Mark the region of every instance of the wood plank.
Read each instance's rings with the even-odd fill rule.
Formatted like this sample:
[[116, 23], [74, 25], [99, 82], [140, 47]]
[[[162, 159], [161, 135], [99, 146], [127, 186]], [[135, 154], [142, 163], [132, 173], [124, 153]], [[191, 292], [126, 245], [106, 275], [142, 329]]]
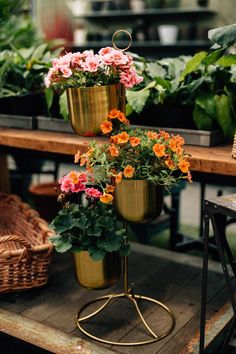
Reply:
[[[0, 128], [0, 145], [15, 148], [25, 148], [32, 150], [70, 155], [74, 155], [79, 148], [83, 152], [87, 150], [87, 145], [89, 141], [94, 140], [94, 138], [82, 137], [75, 134], [43, 131], [25, 130], [5, 128]], [[232, 149], [232, 145], [228, 144], [228, 145], [217, 146], [211, 147], [191, 146], [186, 145], [186, 151], [191, 155], [189, 159], [192, 171], [204, 172], [232, 176], [236, 176], [236, 160], [232, 158], [231, 153]], [[96, 137], [96, 140], [101, 144], [107, 143], [108, 139], [103, 137]]]
[[116, 352], [114, 351], [102, 348], [97, 345], [84, 340], [82, 340], [78, 337], [69, 336], [63, 332], [34, 320], [24, 318], [24, 317], [14, 313], [6, 310], [0, 309], [0, 330], [4, 333], [9, 334], [17, 338], [33, 344], [42, 348], [58, 354], [79, 354], [77, 353], [86, 354], [111, 354]]

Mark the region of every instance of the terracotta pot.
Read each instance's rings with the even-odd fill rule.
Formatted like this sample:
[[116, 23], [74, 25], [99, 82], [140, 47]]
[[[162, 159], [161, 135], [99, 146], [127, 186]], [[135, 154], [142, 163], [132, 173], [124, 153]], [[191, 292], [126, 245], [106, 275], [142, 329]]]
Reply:
[[93, 289], [102, 289], [107, 288], [115, 284], [119, 280], [121, 271], [121, 257], [118, 252], [108, 253], [105, 256], [104, 260], [94, 261], [86, 250], [81, 252], [73, 252], [74, 264], [76, 278], [80, 285], [86, 288]]
[[115, 205], [121, 217], [130, 222], [139, 223], [144, 223], [152, 221], [160, 215], [163, 207], [163, 187], [155, 185], [150, 183], [146, 180], [123, 180], [116, 186], [115, 193]]
[[123, 84], [114, 84], [112, 85], [95, 87], [73, 88], [67, 88], [67, 101], [71, 125], [74, 131], [78, 134], [84, 136], [95, 136], [101, 134], [100, 124], [107, 119], [108, 114], [111, 110], [116, 108], [124, 112], [125, 110], [125, 90]]

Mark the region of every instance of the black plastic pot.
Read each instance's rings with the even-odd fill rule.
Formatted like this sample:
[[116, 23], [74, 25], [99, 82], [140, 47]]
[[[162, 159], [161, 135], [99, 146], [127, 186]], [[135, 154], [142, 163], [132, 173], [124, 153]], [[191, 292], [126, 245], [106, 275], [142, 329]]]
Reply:
[[134, 114], [128, 117], [131, 123], [131, 124], [158, 127], [178, 128], [189, 129], [197, 129], [192, 117], [193, 115], [193, 107], [185, 105], [185, 106], [172, 103], [164, 104], [153, 105], [146, 108], [143, 111], [140, 115]]
[[43, 93], [39, 93], [37, 94], [30, 94], [19, 96], [12, 96], [1, 98], [0, 99], [0, 113], [5, 114], [15, 115], [30, 116], [43, 115], [47, 115], [47, 110], [45, 98]]

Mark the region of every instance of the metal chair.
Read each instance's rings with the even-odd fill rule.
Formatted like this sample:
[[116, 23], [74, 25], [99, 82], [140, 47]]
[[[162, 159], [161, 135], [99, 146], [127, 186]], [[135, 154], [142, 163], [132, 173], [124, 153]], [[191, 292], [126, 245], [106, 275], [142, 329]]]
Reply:
[[204, 242], [203, 267], [201, 297], [200, 333], [200, 337], [199, 352], [200, 354], [204, 353], [205, 331], [207, 297], [208, 262], [209, 238], [209, 224], [211, 223], [213, 230], [213, 235], [221, 264], [226, 285], [234, 314], [229, 324], [226, 335], [225, 335], [223, 344], [220, 350], [220, 354], [224, 353], [231, 337], [236, 321], [236, 301], [234, 296], [234, 292], [232, 284], [232, 278], [228, 269], [230, 266], [235, 278], [236, 276], [236, 263], [226, 237], [226, 232], [227, 219], [236, 217], [236, 194], [229, 195], [220, 196], [213, 199], [205, 200], [204, 205]]

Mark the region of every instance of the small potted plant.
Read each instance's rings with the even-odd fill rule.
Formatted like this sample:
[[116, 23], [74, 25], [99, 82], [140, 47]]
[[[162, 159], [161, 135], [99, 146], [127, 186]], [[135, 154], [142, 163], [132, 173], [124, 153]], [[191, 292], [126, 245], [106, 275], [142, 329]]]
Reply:
[[[129, 126], [127, 119], [121, 111], [117, 110], [112, 110], [109, 114], [108, 119], [101, 124], [101, 129], [104, 134], [111, 134], [109, 143], [101, 145], [94, 141], [89, 143], [88, 152], [82, 154], [78, 151], [75, 160], [82, 166], [86, 165], [87, 169], [93, 173], [95, 182], [100, 184], [103, 191], [102, 200], [109, 203], [114, 199], [116, 207], [123, 218], [131, 222], [147, 222], [155, 218], [160, 214], [163, 204], [163, 188], [167, 188], [179, 182], [182, 178], [191, 181], [191, 176], [189, 168], [188, 156], [183, 149], [184, 139], [177, 135], [170, 134], [164, 131], [154, 131], [142, 129], [135, 129]], [[116, 121], [122, 122], [117, 128]], [[104, 181], [107, 183], [104, 187]]]
[[122, 111], [125, 111], [125, 95], [124, 88], [132, 87], [142, 81], [142, 77], [138, 76], [135, 69], [132, 56], [129, 55], [120, 50], [110, 47], [103, 48], [96, 54], [91, 50], [87, 50], [83, 52], [68, 53], [60, 58], [56, 58], [52, 61], [52, 65], [45, 79], [45, 83], [47, 87], [57, 87], [61, 89], [65, 89], [71, 124], [75, 132], [81, 135], [88, 136], [92, 136], [97, 135], [100, 131], [100, 125], [110, 110], [116, 108]]
[[59, 180], [60, 189], [61, 193], [58, 198], [63, 207], [51, 223], [51, 227], [57, 234], [49, 239], [55, 246], [57, 252], [65, 252], [70, 250], [73, 254], [77, 279], [82, 286], [95, 289], [104, 288], [112, 285], [119, 279], [121, 267], [121, 260], [120, 255], [128, 255], [130, 248], [127, 242], [126, 231], [114, 208], [111, 204], [104, 203], [100, 187], [94, 184], [93, 178], [90, 174], [82, 172], [72, 171]]

